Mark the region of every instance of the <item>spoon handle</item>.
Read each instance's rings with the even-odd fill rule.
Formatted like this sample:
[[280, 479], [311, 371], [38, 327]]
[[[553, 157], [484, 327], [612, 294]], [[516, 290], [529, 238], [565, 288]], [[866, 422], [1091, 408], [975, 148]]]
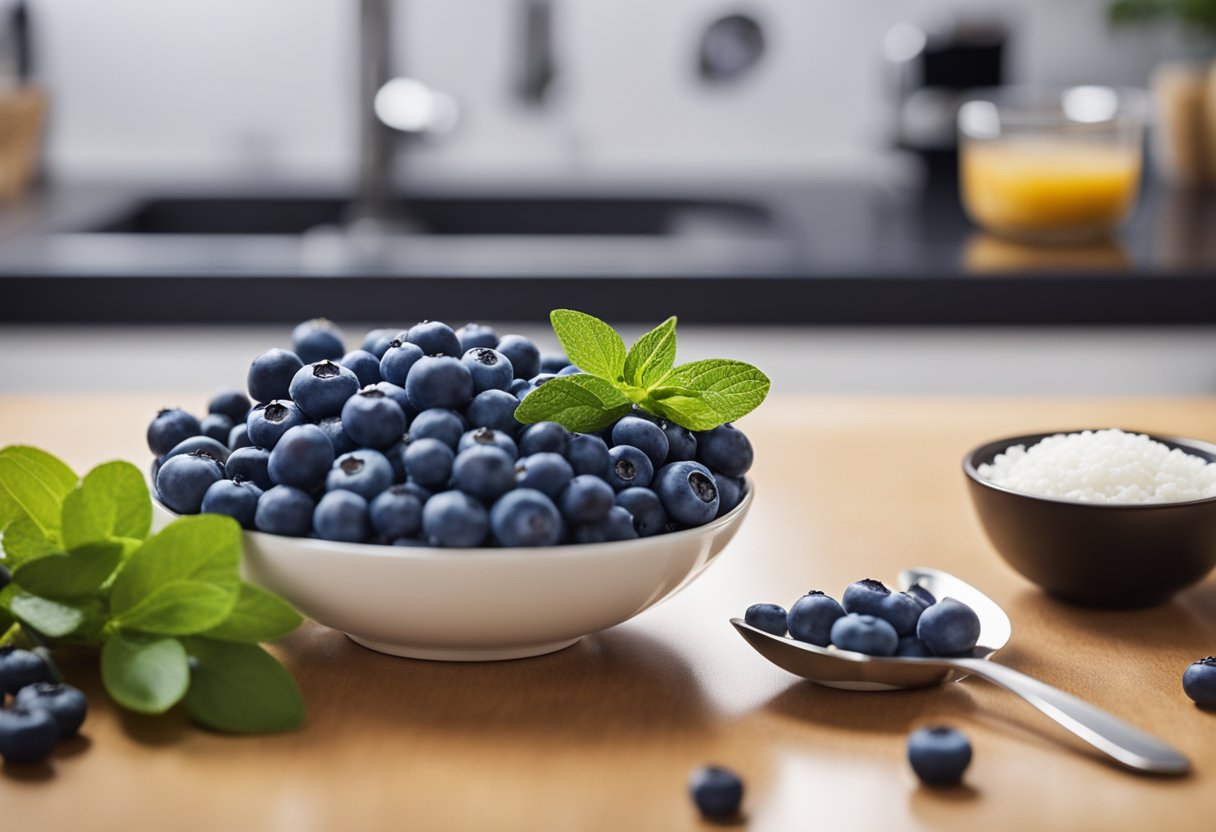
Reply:
[[1170, 746], [1101, 709], [1074, 696], [1004, 665], [972, 658], [950, 659], [951, 665], [983, 678], [1019, 696], [1078, 737], [1123, 765], [1132, 769], [1153, 774], [1178, 775], [1186, 773], [1190, 767], [1189, 760]]

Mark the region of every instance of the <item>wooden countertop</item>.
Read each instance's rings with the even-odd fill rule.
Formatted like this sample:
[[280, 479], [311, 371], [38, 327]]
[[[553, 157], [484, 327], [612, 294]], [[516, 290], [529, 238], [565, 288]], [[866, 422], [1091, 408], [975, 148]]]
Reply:
[[[755, 442], [757, 497], [751, 517], [721, 560], [683, 594], [633, 620], [548, 657], [493, 664], [455, 665], [390, 658], [358, 647], [338, 633], [310, 624], [275, 648], [303, 687], [309, 722], [299, 733], [236, 739], [205, 733], [175, 714], [153, 719], [118, 713], [100, 690], [94, 661], [69, 658], [64, 672], [89, 693], [92, 709], [82, 738], [58, 750], [48, 767], [31, 771], [7, 767], [0, 776], [0, 808], [7, 828], [125, 830], [312, 829], [665, 830], [703, 828], [684, 791], [688, 771], [709, 761], [729, 765], [746, 777], [746, 822], [755, 829], [1212, 829], [1216, 803], [1216, 713], [1195, 708], [1181, 691], [1180, 675], [1190, 661], [1216, 652], [1216, 579], [1211, 578], [1163, 607], [1131, 613], [1073, 609], [1048, 599], [1006, 567], [986, 544], [968, 502], [958, 461], [970, 446], [1001, 435], [1109, 424], [1216, 440], [1216, 400], [801, 398], [775, 396], [743, 425]], [[975, 679], [920, 692], [852, 693], [816, 687], [769, 665], [734, 633], [726, 620], [759, 600], [787, 604], [811, 587], [838, 594], [849, 581], [870, 576], [889, 579], [909, 564], [943, 567], [984, 589], [1008, 610], [1015, 636], [999, 660], [1092, 701], [1162, 737], [1193, 758], [1195, 773], [1178, 781], [1141, 777], [1113, 768], [1013, 696]], [[0, 441], [37, 444], [61, 454], [79, 470], [114, 457], [146, 462], [143, 427], [158, 405], [174, 403], [198, 409], [206, 394], [0, 397]], [[976, 753], [964, 787], [937, 792], [919, 787], [904, 758], [905, 736], [915, 727], [941, 721], [968, 732]]]

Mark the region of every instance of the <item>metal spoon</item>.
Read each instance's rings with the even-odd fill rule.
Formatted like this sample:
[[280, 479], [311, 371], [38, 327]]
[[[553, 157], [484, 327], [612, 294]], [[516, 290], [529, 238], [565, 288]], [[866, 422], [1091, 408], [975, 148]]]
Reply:
[[918, 567], [900, 572], [897, 585], [904, 590], [919, 584], [939, 599], [951, 596], [973, 608], [982, 623], [979, 643], [970, 657], [915, 658], [875, 657], [831, 647], [821, 647], [764, 632], [735, 617], [730, 621], [748, 643], [770, 661], [788, 671], [822, 685], [849, 690], [893, 690], [931, 686], [970, 675], [977, 676], [1013, 692], [1084, 741], [1130, 769], [1153, 774], [1182, 775], [1190, 769], [1190, 760], [1168, 745], [1089, 703], [1008, 667], [988, 661], [1011, 637], [1011, 625], [1008, 616], [996, 603], [970, 585], [943, 571]]

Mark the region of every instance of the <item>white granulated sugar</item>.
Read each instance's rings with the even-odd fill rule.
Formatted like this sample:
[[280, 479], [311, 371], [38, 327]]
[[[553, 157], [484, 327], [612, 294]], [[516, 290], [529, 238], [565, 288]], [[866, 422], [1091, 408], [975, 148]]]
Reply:
[[1216, 496], [1216, 464], [1210, 464], [1204, 459], [1167, 446], [1146, 436], [1113, 429], [1050, 436], [1030, 447], [1014, 446], [994, 458], [992, 463], [978, 466], [979, 476], [993, 483], [1023, 493], [1085, 502], [1126, 504], [1182, 502]]

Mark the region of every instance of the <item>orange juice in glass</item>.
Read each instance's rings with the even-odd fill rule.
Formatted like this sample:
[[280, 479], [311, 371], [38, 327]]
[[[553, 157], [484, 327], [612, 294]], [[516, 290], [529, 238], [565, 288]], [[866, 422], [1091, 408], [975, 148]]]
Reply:
[[974, 222], [995, 234], [1030, 242], [1073, 242], [1094, 240], [1111, 234], [1130, 214], [1138, 197], [1142, 169], [1144, 117], [1144, 98], [1139, 92], [1101, 87], [1075, 87], [1055, 93], [1010, 90], [968, 101], [960, 110], [960, 186], [963, 205]]

